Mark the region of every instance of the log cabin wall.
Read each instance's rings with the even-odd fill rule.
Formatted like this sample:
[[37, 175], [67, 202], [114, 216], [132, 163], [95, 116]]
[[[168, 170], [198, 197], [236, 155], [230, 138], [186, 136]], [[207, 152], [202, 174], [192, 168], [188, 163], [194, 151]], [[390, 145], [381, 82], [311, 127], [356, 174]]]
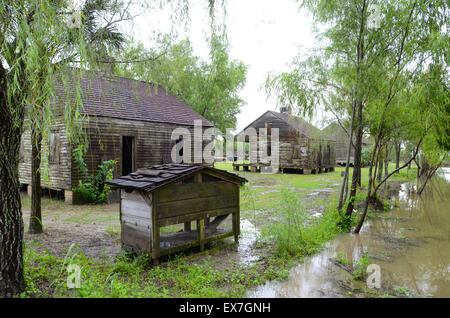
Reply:
[[[171, 138], [172, 131], [178, 127], [187, 128], [192, 134], [191, 147], [191, 160], [193, 160], [194, 142], [193, 126], [164, 123], [159, 123], [91, 116], [88, 120], [83, 120], [82, 124], [88, 141], [88, 149], [84, 157], [89, 173], [96, 173], [98, 165], [107, 160], [116, 160], [117, 164], [113, 177], [122, 176], [122, 136], [134, 136], [134, 171], [152, 165], [171, 162], [171, 150], [175, 143]], [[76, 162], [72, 155], [72, 147], [67, 137], [64, 121], [60, 120], [50, 129], [53, 135], [54, 153], [51, 157], [47, 168], [48, 178], [42, 177], [42, 187], [57, 190], [63, 190], [70, 191], [77, 186], [81, 176]], [[26, 130], [22, 137], [19, 168], [20, 184], [31, 184], [31, 144], [30, 131]], [[203, 140], [203, 147], [211, 141]]]
[[[52, 127], [50, 136], [48, 136], [50, 140], [45, 142], [50, 148], [47, 169], [48, 178], [45, 178], [44, 174], [42, 173], [41, 183], [43, 187], [55, 190], [72, 190], [72, 184], [71, 176], [72, 172], [72, 152], [70, 143], [67, 137], [64, 121], [59, 119]], [[31, 146], [31, 138], [29, 129], [26, 129], [22, 136], [19, 163], [19, 179], [21, 184], [31, 184], [31, 155], [32, 151]], [[43, 144], [43, 153], [45, 153], [47, 147]], [[44, 170], [44, 163], [40, 166]]]
[[[172, 131], [177, 128], [187, 128], [191, 133], [191, 160], [193, 160], [194, 142], [193, 126], [164, 123], [149, 122], [100, 117], [89, 117], [89, 121], [84, 123], [84, 128], [87, 135], [89, 144], [87, 152], [85, 156], [85, 161], [88, 167], [89, 173], [95, 173], [97, 167], [102, 161], [111, 160], [116, 160], [117, 164], [114, 177], [122, 176], [122, 136], [130, 136], [134, 137], [134, 171], [154, 165], [167, 163], [171, 163], [171, 151], [176, 142], [171, 140]], [[72, 186], [76, 186], [80, 177], [79, 169], [76, 168], [76, 164], [72, 159], [72, 164], [74, 168], [72, 171]], [[203, 140], [203, 147], [211, 141]]]
[[[299, 133], [283, 120], [271, 112], [268, 112], [253, 122], [249, 127], [256, 129], [259, 140], [259, 129], [267, 127], [267, 124], [270, 124], [272, 131], [275, 127], [279, 129], [279, 166], [280, 170], [285, 168], [304, 169], [308, 169], [327, 168], [335, 166], [335, 153], [336, 141], [314, 137], [312, 138]], [[261, 159], [264, 152], [265, 143], [263, 142], [255, 149], [250, 148], [250, 156], [254, 158], [258, 155], [258, 163], [269, 164], [268, 160]], [[268, 136], [266, 141], [270, 142], [270, 136]], [[316, 129], [315, 133], [318, 133], [318, 129]]]

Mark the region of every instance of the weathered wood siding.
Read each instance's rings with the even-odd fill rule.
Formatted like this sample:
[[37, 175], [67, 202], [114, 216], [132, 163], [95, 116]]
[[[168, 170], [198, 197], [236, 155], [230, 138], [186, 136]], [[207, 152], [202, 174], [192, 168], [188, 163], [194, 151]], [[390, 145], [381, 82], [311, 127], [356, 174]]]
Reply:
[[[56, 150], [59, 155], [56, 157], [57, 161], [49, 162], [46, 168], [44, 162], [41, 166], [42, 172], [42, 187], [58, 190], [72, 190], [72, 184], [71, 176], [72, 170], [72, 154], [71, 146], [67, 137], [65, 126], [63, 120], [59, 120], [51, 127], [51, 131], [56, 137]], [[31, 139], [30, 132], [27, 128], [22, 135], [21, 156], [19, 166], [19, 175], [20, 183], [25, 184], [31, 184], [31, 155], [32, 151], [31, 146]], [[46, 141], [43, 144], [43, 152], [46, 152]], [[44, 173], [45, 168], [47, 172]]]
[[136, 249], [151, 252], [152, 224], [152, 208], [149, 203], [152, 199], [152, 195], [148, 196], [148, 202], [145, 201], [141, 194], [135, 191], [128, 193], [124, 190], [121, 190], [121, 239], [125, 249], [128, 250]]
[[[87, 165], [89, 173], [94, 174], [99, 164], [106, 160], [114, 160], [118, 162], [114, 173], [114, 177], [122, 176], [122, 136], [135, 136], [135, 149], [134, 164], [135, 170], [153, 165], [171, 162], [171, 151], [176, 142], [171, 140], [172, 131], [177, 128], [187, 128], [191, 133], [191, 160], [193, 160], [194, 142], [193, 126], [118, 119], [102, 117], [89, 117], [88, 121], [84, 119], [81, 124], [86, 134], [88, 142], [88, 148], [84, 159]], [[42, 187], [58, 190], [66, 190], [70, 191], [77, 186], [81, 176], [76, 163], [72, 155], [72, 147], [69, 142], [63, 120], [56, 122], [51, 130], [57, 137], [59, 157], [57, 162], [49, 162], [48, 167], [48, 178], [42, 177]], [[31, 184], [31, 142], [30, 133], [27, 129], [22, 136], [21, 155], [19, 167], [20, 183], [25, 184]], [[211, 141], [203, 141], [204, 146]]]
[[[328, 167], [335, 167], [335, 141], [322, 139], [320, 136], [316, 137], [312, 131], [312, 138], [307, 137], [300, 134], [282, 120], [271, 113], [267, 113], [259, 118], [251, 124], [252, 128], [256, 129], [259, 140], [259, 128], [265, 128], [269, 122], [272, 129], [279, 128], [279, 168], [312, 169]], [[256, 149], [250, 149], [250, 158], [258, 156], [258, 163], [268, 164], [270, 160], [265, 160], [261, 159], [263, 154], [266, 143], [262, 142], [260, 147], [260, 142]], [[266, 138], [270, 142], [270, 135]]]
[[224, 181], [211, 181], [213, 182], [191, 183], [179, 183], [163, 189], [159, 190], [154, 193], [154, 200], [155, 218], [158, 226], [165, 226], [173, 224], [177, 224], [200, 219], [233, 213], [237, 212], [239, 208], [239, 190], [237, 185]]
[[[101, 162], [107, 160], [117, 160], [117, 168], [114, 173], [114, 177], [122, 176], [122, 136], [131, 136], [135, 137], [134, 170], [145, 168], [152, 165], [167, 163], [172, 162], [171, 157], [171, 153], [172, 147], [176, 144], [171, 139], [172, 131], [177, 128], [185, 128], [191, 131], [192, 138], [191, 143], [191, 151], [193, 152], [194, 146], [194, 141], [193, 126], [185, 126], [173, 124], [138, 121], [108, 118], [98, 117], [90, 117], [88, 122], [83, 123], [89, 141], [88, 150], [85, 159], [90, 173], [94, 173]], [[72, 174], [72, 185], [76, 185], [80, 177], [78, 169], [73, 169]], [[204, 145], [210, 141], [203, 141]], [[73, 162], [74, 167], [77, 165]]]

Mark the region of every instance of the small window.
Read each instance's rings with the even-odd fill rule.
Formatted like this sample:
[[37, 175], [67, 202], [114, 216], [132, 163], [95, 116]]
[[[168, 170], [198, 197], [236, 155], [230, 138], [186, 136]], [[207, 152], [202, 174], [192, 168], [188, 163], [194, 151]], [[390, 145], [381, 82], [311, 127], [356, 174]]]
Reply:
[[55, 133], [51, 133], [50, 135], [49, 144], [49, 163], [54, 164], [59, 164], [60, 158], [60, 142], [59, 137], [60, 136]]

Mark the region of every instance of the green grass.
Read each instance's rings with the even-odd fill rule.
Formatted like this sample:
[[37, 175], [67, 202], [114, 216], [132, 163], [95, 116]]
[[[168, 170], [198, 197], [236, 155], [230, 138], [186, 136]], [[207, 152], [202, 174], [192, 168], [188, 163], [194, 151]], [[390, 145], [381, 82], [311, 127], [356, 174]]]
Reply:
[[[47, 252], [40, 252], [28, 245], [25, 249], [25, 275], [27, 286], [26, 291], [22, 293], [20, 297], [167, 297], [182, 297], [186, 298], [207, 297], [244, 297], [248, 288], [262, 283], [266, 280], [276, 278], [287, 274], [284, 272], [279, 275], [279, 268], [284, 268], [281, 264], [273, 259], [266, 264], [264, 273], [256, 266], [229, 266], [219, 267], [211, 261], [210, 255], [202, 255], [202, 263], [192, 262], [191, 257], [176, 257], [172, 260], [157, 267], [150, 267], [148, 263], [148, 254], [137, 257], [124, 255], [116, 259], [114, 263], [96, 261], [85, 257], [76, 247], [71, 248], [66, 257], [62, 259], [52, 256]], [[67, 289], [67, 268], [68, 264], [75, 264], [81, 267], [81, 285], [79, 289]]]
[[335, 207], [335, 202], [327, 205], [326, 210], [320, 218], [311, 216], [305, 209], [303, 205], [294, 191], [282, 189], [282, 204], [276, 214], [278, 221], [268, 225], [263, 233], [267, 239], [275, 242], [277, 256], [288, 259], [300, 259], [306, 256], [311, 255], [319, 251], [323, 246], [327, 242], [343, 231], [337, 224], [340, 220], [340, 216]]

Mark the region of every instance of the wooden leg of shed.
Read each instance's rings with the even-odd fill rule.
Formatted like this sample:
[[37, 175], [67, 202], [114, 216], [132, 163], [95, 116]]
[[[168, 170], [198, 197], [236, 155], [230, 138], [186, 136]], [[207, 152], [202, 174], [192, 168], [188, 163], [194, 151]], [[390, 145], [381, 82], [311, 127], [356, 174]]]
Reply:
[[160, 228], [156, 226], [154, 228], [153, 237], [152, 256], [154, 266], [159, 264], [160, 248]]
[[184, 231], [187, 232], [191, 231], [191, 222], [185, 222], [184, 225]]
[[238, 212], [232, 214], [232, 228], [234, 235], [235, 243], [237, 243], [239, 242], [240, 226], [240, 217]]
[[197, 220], [198, 239], [199, 241], [200, 247], [200, 251], [203, 252], [204, 250], [204, 219], [199, 219], [201, 220]]

